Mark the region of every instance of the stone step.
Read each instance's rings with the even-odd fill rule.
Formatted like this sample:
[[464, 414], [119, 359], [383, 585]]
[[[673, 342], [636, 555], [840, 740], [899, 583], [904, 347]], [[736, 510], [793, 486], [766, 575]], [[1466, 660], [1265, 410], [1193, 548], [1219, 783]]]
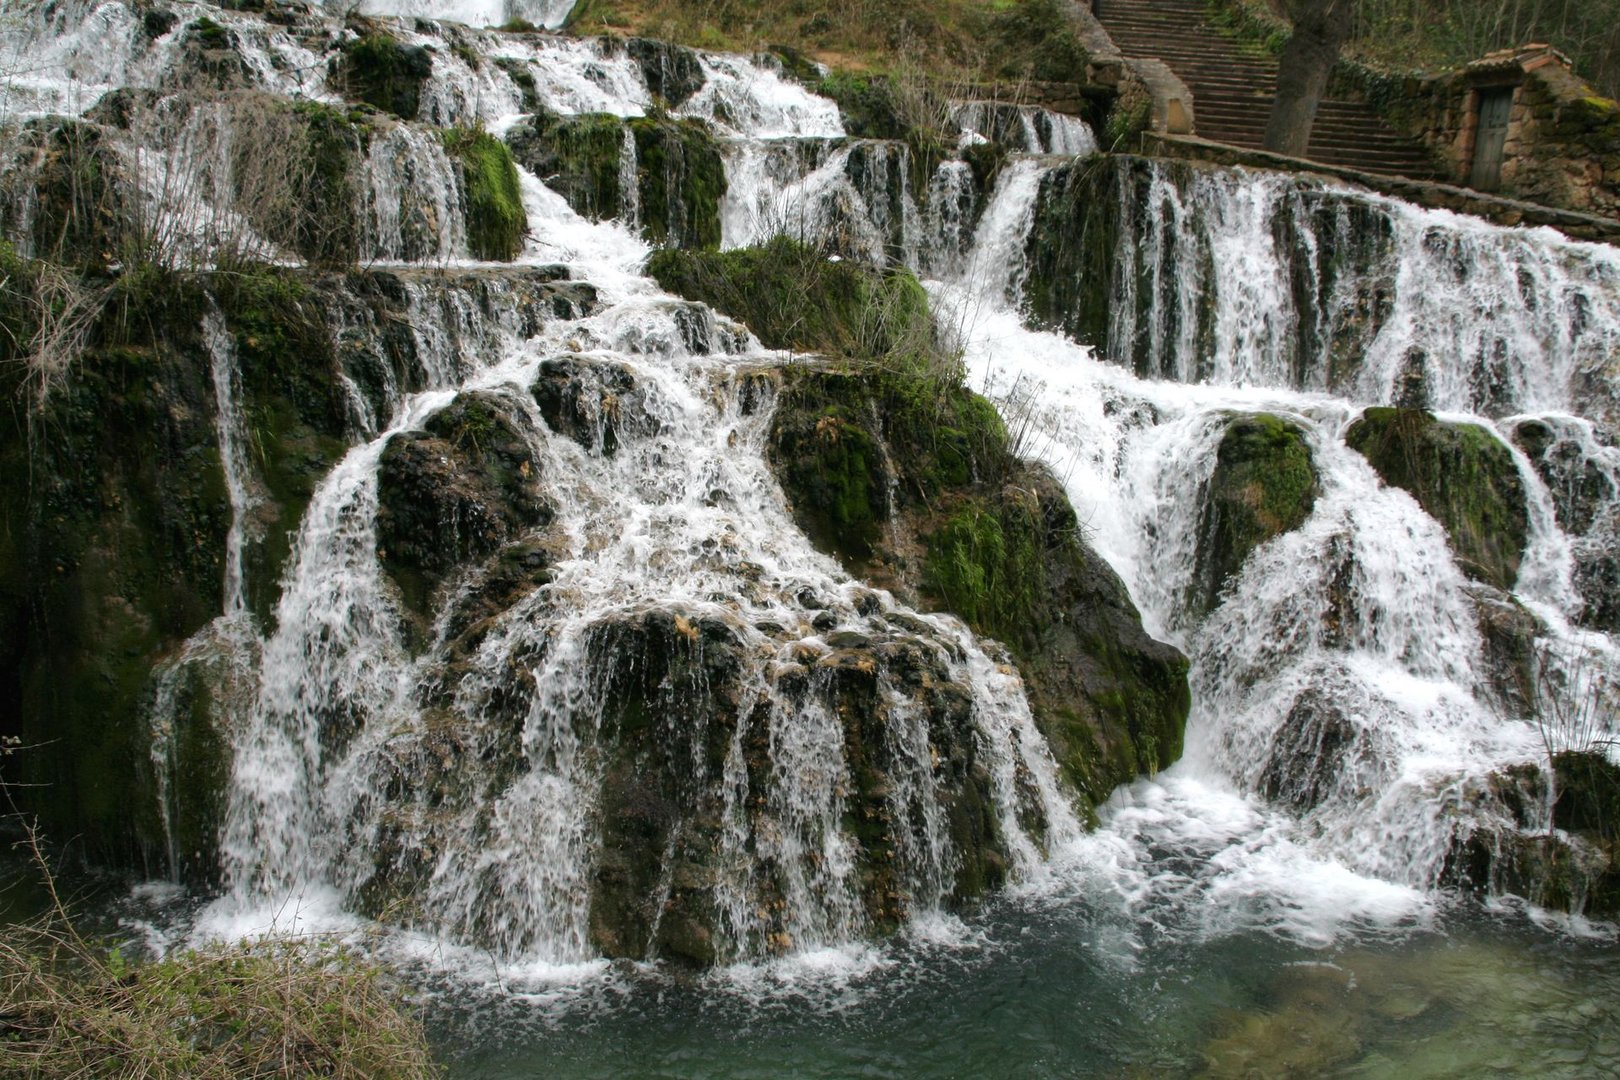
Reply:
[[[1200, 137], [1237, 146], [1259, 148], [1275, 92], [1277, 65], [1275, 58], [1222, 35], [1209, 21], [1204, 0], [1102, 0], [1099, 19], [1125, 56], [1158, 59], [1170, 67], [1192, 92], [1195, 128]], [[1310, 157], [1323, 163], [1423, 177], [1434, 175], [1423, 147], [1392, 130], [1371, 106], [1353, 101], [1320, 102], [1309, 150]]]

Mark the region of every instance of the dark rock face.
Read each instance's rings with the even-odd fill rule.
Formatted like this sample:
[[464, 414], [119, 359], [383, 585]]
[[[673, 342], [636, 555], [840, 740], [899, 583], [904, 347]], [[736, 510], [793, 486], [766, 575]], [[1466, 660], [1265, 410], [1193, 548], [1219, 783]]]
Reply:
[[1227, 583], [1236, 575], [1251, 552], [1263, 543], [1304, 523], [1314, 505], [1319, 485], [1302, 429], [1267, 413], [1230, 420], [1217, 449], [1217, 463], [1204, 494], [1190, 608], [1195, 614], [1213, 609]]
[[[534, 332], [561, 305], [571, 312], [589, 310], [594, 298], [546, 268], [469, 275], [451, 282], [403, 273], [302, 274], [273, 268], [243, 269], [227, 274], [128, 274], [114, 284], [70, 373], [34, 417], [24, 408], [0, 411], [0, 462], [17, 481], [0, 487], [0, 632], [18, 647], [0, 651], [0, 732], [50, 749], [0, 763], [52, 839], [68, 841], [90, 861], [158, 875], [168, 857], [152, 771], [150, 717], [159, 674], [190, 640], [194, 658], [171, 679], [170, 729], [164, 736], [172, 781], [166, 811], [177, 874], [203, 885], [216, 875], [214, 837], [228, 764], [226, 733], [216, 726], [221, 704], [236, 691], [228, 644], [197, 637], [222, 611], [226, 537], [232, 515], [218, 443], [217, 403], [203, 321], [216, 310], [235, 358], [236, 403], [248, 432], [251, 511], [244, 523], [243, 571], [246, 606], [261, 628], [273, 628], [280, 580], [299, 523], [316, 487], [348, 449], [360, 410], [386, 417], [400, 394], [423, 388], [426, 369], [404, 321], [412, 289], [422, 301], [418, 316], [433, 310], [434, 289], [459, 293], [491, 317]], [[516, 454], [509, 422], [496, 418], [475, 434], [471, 407], [451, 409], [422, 440], [441, 443], [442, 462], [415, 445], [419, 504], [415, 587], [424, 595], [446, 570], [440, 509], [472, 526], [449, 534], [469, 554], [486, 553], [515, 519], [542, 516]], [[466, 604], [455, 632], [471, 637], [493, 596], [516, 594], [549, 564], [549, 553], [502, 551]], [[17, 394], [22, 367], [6, 364], [0, 392]], [[444, 489], [427, 478], [442, 468]]]
[[[626, 119], [604, 113], [562, 117], [542, 112], [516, 127], [505, 136], [515, 158], [560, 193], [579, 214], [596, 220], [623, 217], [634, 204], [644, 235], [655, 244], [685, 248], [717, 248], [720, 241], [719, 207], [726, 190], [725, 168], [717, 140], [706, 123], [693, 119], [676, 119], [663, 115]], [[626, 135], [635, 143], [635, 191], [624, 191]]]
[[695, 52], [685, 47], [651, 39], [633, 38], [625, 43], [626, 51], [641, 69], [649, 90], [664, 101], [667, 108], [678, 109], [704, 86], [706, 77], [700, 60]]
[[505, 137], [515, 159], [563, 197], [576, 212], [592, 220], [612, 219], [621, 215], [625, 193], [621, 190], [624, 119], [610, 114], [587, 114], [563, 116], [541, 111], [512, 128]]
[[425, 619], [431, 616], [431, 600], [437, 586], [462, 565], [482, 560], [520, 532], [548, 524], [553, 512], [542, 495], [538, 466], [511, 403], [492, 393], [465, 393], [428, 421], [424, 431], [397, 435], [384, 452], [379, 470], [377, 534], [380, 557], [400, 589], [407, 607]]
[[1430, 515], [1445, 527], [1460, 565], [1471, 576], [1502, 589], [1512, 589], [1527, 541], [1528, 519], [1524, 490], [1510, 451], [1479, 425], [1443, 422], [1424, 411], [1389, 408], [1370, 408], [1346, 431], [1346, 443], [1364, 455], [1387, 483], [1410, 492]]
[[1118, 577], [1084, 543], [1071, 505], [1053, 477], [1008, 455], [1004, 430], [990, 403], [960, 388], [922, 406], [933, 418], [927, 430], [918, 416], [920, 383], [878, 376], [795, 369], [781, 392], [768, 451], [797, 519], [810, 537], [858, 573], [929, 608], [957, 612], [978, 631], [1007, 642], [1017, 658], [1036, 718], [1066, 776], [1093, 805], [1120, 783], [1173, 762], [1180, 754], [1189, 698], [1185, 660], [1176, 649], [1149, 638]]
[[645, 391], [640, 389], [632, 372], [625, 365], [578, 356], [562, 356], [542, 361], [532, 392], [547, 427], [588, 449], [611, 457], [625, 437], [641, 437], [656, 434], [659, 422], [648, 413]]
[[1600, 428], [1590, 428], [1563, 416], [1520, 421], [1513, 433], [1514, 442], [1529, 457], [1552, 496], [1559, 526], [1571, 537], [1575, 563], [1573, 583], [1586, 604], [1580, 617], [1584, 625], [1609, 632], [1620, 632], [1620, 510], [1613, 505], [1619, 495], [1612, 467], [1604, 468], [1599, 455], [1610, 452], [1607, 434]]
[[1288, 804], [1303, 813], [1314, 809], [1329, 798], [1340, 777], [1351, 771], [1352, 761], [1361, 751], [1361, 730], [1332, 695], [1312, 687], [1298, 696], [1274, 737], [1258, 787], [1268, 799]]
[[421, 89], [432, 73], [432, 54], [425, 46], [407, 46], [385, 32], [373, 30], [346, 44], [341, 60], [335, 61], [334, 82], [349, 99], [363, 102], [405, 120], [416, 120], [419, 114]]

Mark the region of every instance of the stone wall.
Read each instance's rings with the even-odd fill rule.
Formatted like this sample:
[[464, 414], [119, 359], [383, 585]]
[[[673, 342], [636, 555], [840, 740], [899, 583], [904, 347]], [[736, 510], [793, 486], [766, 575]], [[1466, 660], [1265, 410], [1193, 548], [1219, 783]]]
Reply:
[[1620, 217], [1620, 104], [1600, 96], [1570, 71], [1566, 58], [1546, 45], [1534, 45], [1492, 54], [1458, 71], [1435, 76], [1395, 79], [1366, 88], [1394, 123], [1425, 142], [1457, 183], [1470, 184], [1477, 141], [1480, 97], [1494, 89], [1511, 89], [1513, 96], [1502, 157], [1500, 193], [1514, 198], [1609, 217]]

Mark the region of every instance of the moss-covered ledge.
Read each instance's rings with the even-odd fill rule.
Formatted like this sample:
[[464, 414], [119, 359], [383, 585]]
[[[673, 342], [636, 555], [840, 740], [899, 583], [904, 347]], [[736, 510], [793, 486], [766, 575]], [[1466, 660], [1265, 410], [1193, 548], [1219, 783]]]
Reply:
[[959, 361], [939, 348], [922, 288], [908, 273], [874, 269], [780, 238], [760, 247], [721, 253], [659, 252], [648, 269], [664, 287], [744, 321], [767, 346], [818, 352], [824, 359], [784, 366], [766, 452], [798, 523], [817, 546], [840, 559], [849, 571], [928, 610], [957, 613], [979, 633], [1005, 642], [1020, 667], [1034, 713], [1065, 774], [1085, 803], [1094, 807], [1118, 785], [1178, 759], [1190, 700], [1184, 656], [1147, 635], [1120, 579], [1088, 545], [1063, 488], [1045, 468], [1016, 458], [995, 406], [966, 387]]

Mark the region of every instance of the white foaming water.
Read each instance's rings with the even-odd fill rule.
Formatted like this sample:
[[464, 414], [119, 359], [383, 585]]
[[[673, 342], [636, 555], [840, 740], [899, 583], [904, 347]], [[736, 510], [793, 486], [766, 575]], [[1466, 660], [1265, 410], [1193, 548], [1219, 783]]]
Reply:
[[[661, 705], [665, 725], [683, 716], [736, 725], [728, 735], [691, 722], [666, 736], [692, 794], [721, 822], [714, 891], [720, 959], [750, 959], [788, 950], [804, 965], [866, 933], [857, 843], [845, 824], [851, 788], [839, 673], [860, 660], [829, 641], [842, 632], [905, 642], [943, 680], [971, 697], [968, 719], [1014, 879], [1034, 879], [1049, 849], [1080, 834], [1012, 668], [990, 655], [954, 618], [921, 616], [853, 582], [796, 529], [764, 459], [772, 385], [751, 372], [781, 362], [707, 310], [663, 296], [637, 271], [647, 249], [619, 224], [584, 222], [532, 176], [522, 175], [536, 262], [564, 260], [598, 286], [604, 305], [595, 316], [555, 322], [521, 348], [438, 364], [425, 374], [435, 388], [402, 399], [389, 430], [353, 449], [315, 491], [286, 572], [274, 632], [264, 641], [257, 699], [239, 725], [223, 848], [230, 892], [198, 926], [206, 934], [298, 907], [300, 919], [344, 923], [343, 912], [421, 858], [411, 921], [519, 964], [581, 965], [595, 956], [590, 920], [600, 849], [604, 741], [623, 723], [611, 706], [646, 628], [665, 625], [741, 662], [724, 705], [675, 699]], [[498, 616], [469, 653], [458, 637], [456, 606], [480, 587], [480, 571], [450, 588], [425, 650], [414, 655], [377, 549], [378, 469], [387, 446], [472, 390], [498, 401], [526, 446], [556, 520], [533, 535], [556, 553], [544, 583]], [[879, 666], [875, 692], [888, 712], [886, 805], [901, 829], [894, 858], [906, 913], [933, 912], [952, 890], [958, 860], [931, 752], [933, 718], [898, 676]], [[560, 363], [618, 388], [611, 399], [582, 396], [594, 433], [582, 443], [549, 428], [528, 388]], [[658, 911], [687, 874], [677, 854], [693, 841], [684, 824], [669, 835], [654, 892]], [[439, 805], [432, 776], [455, 760], [507, 762], [453, 783], [470, 794]], [[450, 663], [461, 671], [448, 694], [432, 689]], [[419, 353], [445, 355], [444, 342], [418, 340]], [[435, 767], [445, 737], [461, 748]], [[717, 738], [727, 747], [717, 758], [702, 749]]]
[[[1055, 334], [1026, 330], [1017, 312], [1019, 278], [1039, 175], [1053, 166], [1030, 161], [1005, 169], [962, 279], [930, 288], [961, 326], [971, 372], [1017, 424], [1036, 432], [1027, 442], [1063, 479], [1098, 548], [1124, 577], [1150, 628], [1189, 652], [1193, 701], [1185, 758], [1164, 777], [1120, 792], [1105, 813], [1105, 828], [1069, 852], [1084, 881], [1104, 881], [1134, 916], [1207, 934], [1255, 926], [1322, 943], [1347, 925], [1400, 925], [1423, 917], [1456, 852], [1477, 832], [1490, 844], [1521, 829], [1490, 796], [1493, 774], [1546, 758], [1537, 730], [1492, 687], [1477, 612], [1479, 590], [1453, 565], [1444, 531], [1403, 491], [1383, 485], [1367, 461], [1342, 442], [1358, 402], [1295, 389], [1286, 348], [1294, 313], [1275, 291], [1286, 283], [1266, 222], [1314, 188], [1277, 175], [1199, 174], [1191, 199], [1155, 173], [1148, 222], [1121, 231], [1120, 250], [1165, 304], [1195, 309], [1205, 289], [1217, 289], [1215, 367], [1200, 369], [1188, 352], [1194, 340], [1115, 326], [1114, 334], [1150, 343], [1155, 369], [1189, 381], [1147, 382]], [[1452, 304], [1491, 304], [1493, 329], [1540, 326], [1548, 297], [1589, 312], [1584, 328], [1601, 340], [1612, 251], [1498, 229], [1357, 195], [1394, 219], [1393, 250], [1446, 253]], [[1306, 523], [1256, 550], [1207, 617], [1190, 607], [1203, 498], [1221, 436], [1233, 415], [1277, 414], [1304, 431], [1320, 489]], [[1615, 658], [1606, 636], [1572, 629], [1567, 548], [1548, 487], [1518, 449], [1513, 450], [1529, 503], [1531, 538], [1518, 585], [1522, 599], [1545, 618], [1541, 639], [1602, 666]], [[1408, 332], [1429, 349], [1433, 394], [1470, 400], [1455, 372], [1467, 362], [1415, 314], [1431, 301], [1414, 283], [1395, 302], [1377, 358], [1402, 349]], [[1500, 384], [1548, 408], [1569, 409], [1568, 366], [1537, 349], [1507, 354]], [[1172, 244], [1195, 244], [1215, 262], [1208, 278], [1193, 276], [1199, 260], [1165, 261]], [[1540, 291], [1502, 293], [1504, 270], [1542, 276]], [[1381, 400], [1390, 379], [1377, 373], [1348, 381]], [[1590, 431], [1588, 421], [1559, 417], [1552, 430]], [[1499, 428], [1486, 418], [1445, 413], [1444, 419]]]
[[365, 160], [361, 190], [362, 250], [365, 259], [394, 262], [441, 261], [467, 257], [467, 248], [460, 176], [436, 133], [398, 123], [387, 127], [372, 137]]
[[1620, 344], [1620, 254], [1610, 246], [1571, 241], [1550, 230], [1501, 229], [1480, 220], [1276, 173], [1184, 168], [1146, 161], [1121, 186], [1119, 241], [1107, 354], [1145, 373], [1187, 381], [1329, 390], [1359, 402], [1389, 402], [1418, 380], [1431, 408], [1495, 415], [1542, 409], [1567, 411], [1573, 379], [1601, 376]]
[[357, 5], [346, 0], [322, 0], [328, 9], [341, 16], [354, 9], [368, 15], [418, 18], [453, 21], [472, 26], [499, 26], [520, 20], [533, 26], [550, 29], [561, 27], [574, 7], [576, 0], [362, 0]]

